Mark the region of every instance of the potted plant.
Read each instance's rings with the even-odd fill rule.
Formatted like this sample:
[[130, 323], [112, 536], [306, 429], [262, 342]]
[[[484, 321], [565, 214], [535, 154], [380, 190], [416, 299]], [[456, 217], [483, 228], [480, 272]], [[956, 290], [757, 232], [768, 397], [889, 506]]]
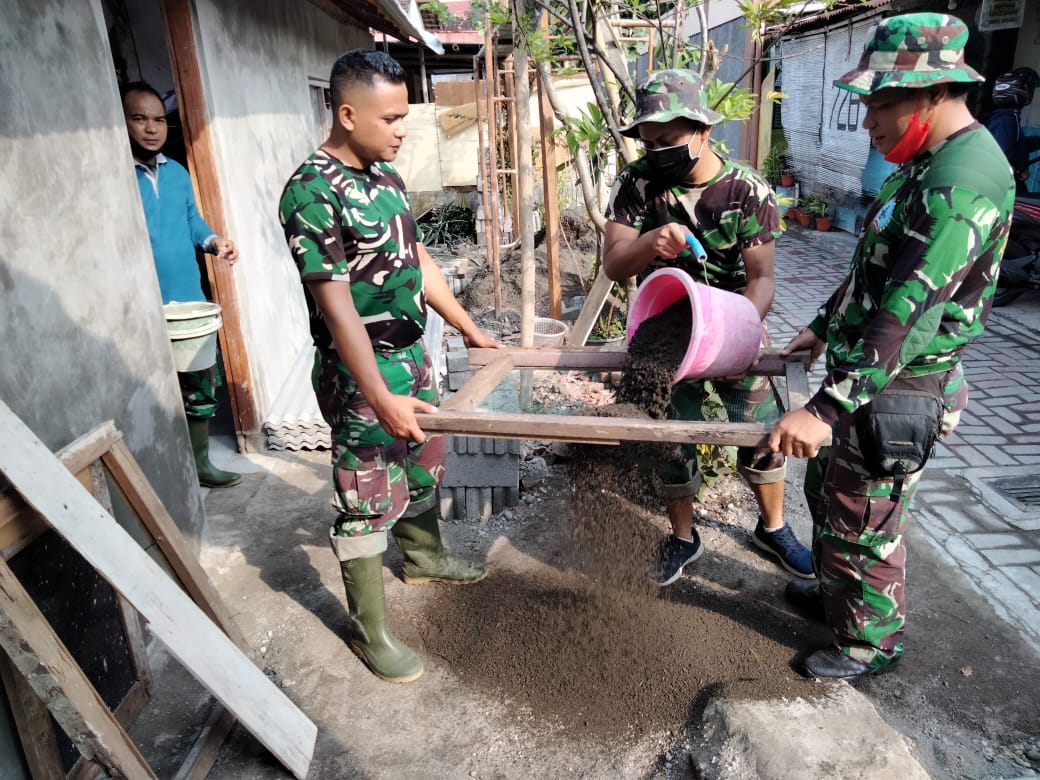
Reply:
[[597, 319], [586, 341], [587, 345], [602, 345], [618, 343], [624, 340], [626, 336], [626, 325], [623, 319], [615, 313], [615, 309], [612, 305], [608, 312]]
[[774, 133], [768, 152], [761, 161], [759, 168], [761, 174], [774, 188], [782, 184], [781, 175], [786, 167], [786, 159], [787, 143], [782, 133]]
[[812, 215], [808, 209], [808, 199], [804, 198], [799, 201], [797, 211], [796, 217], [799, 224], [804, 227], [810, 227], [812, 220]]
[[825, 231], [829, 230], [831, 226], [831, 219], [829, 213], [829, 205], [819, 196], [814, 195], [806, 198], [803, 205], [803, 209], [815, 223], [817, 229]]

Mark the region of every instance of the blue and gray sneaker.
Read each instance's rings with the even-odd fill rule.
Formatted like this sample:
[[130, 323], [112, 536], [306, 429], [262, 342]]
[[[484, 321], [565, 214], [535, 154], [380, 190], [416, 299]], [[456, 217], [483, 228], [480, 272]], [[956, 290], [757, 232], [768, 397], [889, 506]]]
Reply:
[[759, 548], [768, 553], [777, 557], [781, 566], [790, 573], [802, 578], [809, 579], [814, 577], [811, 553], [806, 547], [799, 542], [790, 526], [786, 523], [774, 532], [767, 532], [760, 516], [753, 535], [753, 543]]
[[704, 551], [696, 530], [692, 529], [692, 541], [683, 540], [671, 535], [662, 543], [658, 555], [658, 559], [651, 577], [652, 581], [662, 587], [672, 584], [681, 576], [684, 566], [698, 559]]

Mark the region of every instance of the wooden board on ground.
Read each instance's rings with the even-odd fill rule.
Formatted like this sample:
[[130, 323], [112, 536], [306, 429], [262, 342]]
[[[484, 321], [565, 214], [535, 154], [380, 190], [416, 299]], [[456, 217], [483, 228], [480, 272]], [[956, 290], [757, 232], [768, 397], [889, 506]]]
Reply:
[[316, 739], [316, 727], [232, 642], [113, 519], [80, 483], [7, 406], [0, 401], [0, 439], [6, 444], [0, 451], [0, 470], [15, 490], [107, 580], [148, 622], [151, 630], [169, 650], [234, 716], [298, 778], [306, 778]]

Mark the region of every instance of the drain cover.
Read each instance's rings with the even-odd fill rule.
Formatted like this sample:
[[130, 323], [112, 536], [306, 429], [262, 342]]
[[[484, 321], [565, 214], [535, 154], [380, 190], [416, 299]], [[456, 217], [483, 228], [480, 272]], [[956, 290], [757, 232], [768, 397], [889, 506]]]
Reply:
[[1027, 475], [1023, 476], [984, 480], [989, 485], [1006, 498], [1025, 507], [1040, 507], [1040, 475]]

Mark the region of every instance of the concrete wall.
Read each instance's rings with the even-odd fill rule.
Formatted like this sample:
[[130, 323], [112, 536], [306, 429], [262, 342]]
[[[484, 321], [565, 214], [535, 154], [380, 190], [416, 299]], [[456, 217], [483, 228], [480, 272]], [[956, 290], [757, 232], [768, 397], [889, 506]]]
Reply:
[[306, 309], [298, 274], [286, 247], [277, 214], [277, 204], [285, 182], [299, 163], [323, 141], [312, 114], [308, 84], [310, 78], [326, 82], [335, 57], [351, 48], [372, 47], [368, 32], [342, 26], [307, 2], [295, 0], [197, 0], [197, 32], [204, 89], [209, 106], [218, 176], [221, 182], [228, 235], [236, 241], [242, 256], [234, 271], [260, 421], [264, 420], [300, 351], [310, 343]]
[[98, 0], [56, 0], [42, 5], [0, 0], [4, 22], [0, 31], [0, 169], [5, 173], [0, 195], [0, 342], [4, 364], [0, 374], [0, 397], [54, 450], [106, 420], [113, 418], [159, 494], [191, 542], [196, 543], [204, 520], [144, 218]]
[[[102, 16], [98, 0], [51, 0], [45, 4], [0, 0], [0, 107], [0, 168], [3, 172], [0, 201], [0, 397], [52, 449], [58, 449], [108, 419], [114, 419], [144, 471], [196, 551], [204, 517], [163, 316], [161, 302]], [[0, 777], [27, 778], [16, 741], [7, 728], [0, 740]]]

